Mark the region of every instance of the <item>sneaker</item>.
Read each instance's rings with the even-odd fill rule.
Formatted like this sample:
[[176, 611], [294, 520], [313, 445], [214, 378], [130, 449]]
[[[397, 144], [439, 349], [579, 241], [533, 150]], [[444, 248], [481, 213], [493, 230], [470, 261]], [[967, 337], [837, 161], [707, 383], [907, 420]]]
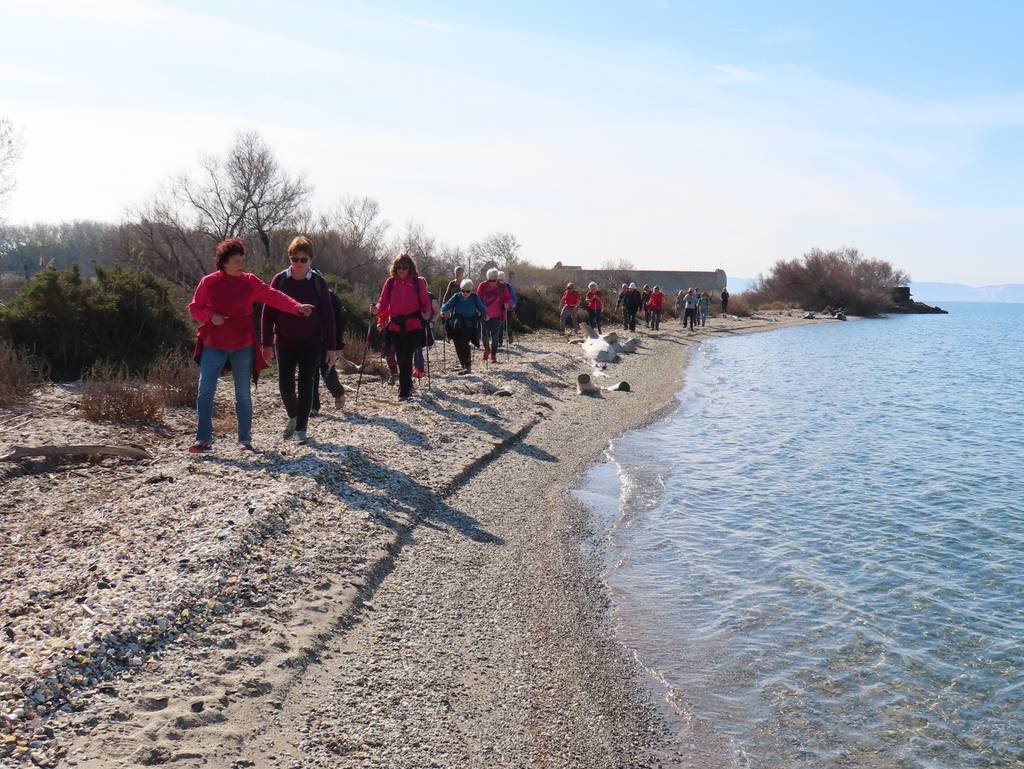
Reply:
[[212, 444], [207, 442], [197, 442], [187, 449], [189, 453], [196, 454], [207, 452], [212, 449]]
[[239, 446], [240, 450], [247, 451], [254, 451], [254, 448], [251, 442], [239, 442]]
[[344, 392], [334, 397], [334, 405], [336, 410], [343, 410], [345, 405], [345, 396]]
[[414, 370], [413, 375], [416, 379], [420, 379], [424, 378], [425, 374], [423, 370], [417, 367]]
[[308, 443], [308, 437], [305, 430], [296, 430], [295, 433], [297, 443], [303, 445]]
[[407, 401], [411, 398], [411, 394], [400, 394], [397, 399], [401, 402]]
[[283, 433], [283, 438], [286, 439], [290, 438], [296, 432], [297, 418], [289, 418]]
[[485, 350], [483, 353], [483, 358], [481, 359], [485, 362], [488, 361], [489, 356], [489, 352]]
[[310, 414], [311, 417], [316, 417], [320, 415], [320, 409], [318, 408], [313, 408], [315, 409], [311, 409]]
[[460, 369], [459, 368], [458, 375], [467, 375], [471, 373], [471, 368], [469, 367], [464, 367]]

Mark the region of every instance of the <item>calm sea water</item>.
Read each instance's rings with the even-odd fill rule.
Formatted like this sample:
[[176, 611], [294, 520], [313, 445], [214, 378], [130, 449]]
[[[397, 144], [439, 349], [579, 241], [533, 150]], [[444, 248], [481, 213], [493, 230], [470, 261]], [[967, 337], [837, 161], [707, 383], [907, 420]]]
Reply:
[[609, 583], [620, 637], [658, 682], [695, 767], [911, 767], [1024, 767], [1024, 305], [951, 305], [949, 316], [907, 316], [792, 329], [709, 341], [694, 354], [678, 409], [668, 419], [617, 440], [579, 492], [603, 523]]

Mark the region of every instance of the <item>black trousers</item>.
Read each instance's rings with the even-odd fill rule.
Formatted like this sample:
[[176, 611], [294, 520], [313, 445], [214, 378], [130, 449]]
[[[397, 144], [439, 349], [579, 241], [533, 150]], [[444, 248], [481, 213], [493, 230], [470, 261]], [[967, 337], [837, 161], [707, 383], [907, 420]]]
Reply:
[[461, 367], [467, 369], [471, 368], [471, 363], [472, 357], [470, 347], [470, 341], [473, 337], [473, 331], [469, 329], [463, 330], [454, 330], [450, 332], [450, 337], [453, 342], [459, 362]]
[[389, 332], [390, 337], [395, 348], [399, 372], [399, 397], [407, 397], [411, 395], [412, 389], [413, 355], [416, 349], [422, 346], [424, 334], [422, 330], [413, 331]]
[[[339, 377], [336, 367], [322, 363], [320, 367], [320, 376], [333, 398], [343, 394], [344, 390]], [[320, 382], [318, 378], [314, 386], [312, 409], [314, 411], [319, 411], [321, 407], [320, 396]]]
[[696, 319], [696, 308], [685, 308], [683, 322], [684, 328], [688, 323], [691, 330], [694, 330]]
[[637, 310], [624, 309], [624, 327], [631, 331], [636, 331], [636, 324]]
[[[322, 345], [319, 340], [311, 344], [295, 346], [279, 343], [276, 348], [280, 394], [289, 418], [296, 418], [296, 430], [306, 430], [313, 399], [313, 393], [317, 380], [322, 352]], [[298, 369], [298, 379], [296, 383], [296, 369]]]

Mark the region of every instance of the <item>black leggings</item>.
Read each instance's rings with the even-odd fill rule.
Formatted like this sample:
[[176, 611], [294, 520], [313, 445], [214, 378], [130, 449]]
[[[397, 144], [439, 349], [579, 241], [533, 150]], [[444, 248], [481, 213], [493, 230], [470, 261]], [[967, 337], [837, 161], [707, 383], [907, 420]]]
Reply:
[[413, 357], [416, 349], [422, 346], [424, 335], [422, 330], [413, 331], [389, 332], [390, 337], [394, 345], [399, 371], [399, 397], [407, 397], [411, 395], [412, 387]]
[[471, 368], [471, 358], [470, 341], [473, 337], [474, 332], [470, 329], [468, 329], [450, 331], [450, 337], [453, 342], [459, 361], [461, 367], [467, 369]]
[[696, 308], [685, 308], [683, 322], [684, 328], [688, 323], [691, 330], [694, 330], [696, 319]]
[[[319, 341], [313, 344], [294, 346], [278, 344], [276, 350], [278, 362], [279, 386], [281, 397], [289, 418], [296, 418], [296, 430], [306, 430], [312, 405], [313, 393], [319, 374], [319, 364], [323, 346]], [[296, 366], [298, 370], [298, 387], [296, 393]]]

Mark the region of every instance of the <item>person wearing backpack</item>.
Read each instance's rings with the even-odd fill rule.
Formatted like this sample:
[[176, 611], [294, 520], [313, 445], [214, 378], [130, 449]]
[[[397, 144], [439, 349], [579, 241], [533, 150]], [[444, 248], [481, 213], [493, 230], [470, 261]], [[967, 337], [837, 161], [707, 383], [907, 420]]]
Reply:
[[661, 291], [659, 286], [654, 286], [647, 303], [646, 308], [650, 314], [650, 327], [654, 330], [660, 330], [660, 322], [664, 308], [664, 302], [665, 296]]
[[414, 259], [404, 250], [395, 259], [391, 267], [391, 273], [384, 283], [378, 301], [371, 309], [381, 318], [387, 317], [387, 322], [381, 324], [386, 331], [388, 340], [395, 348], [399, 372], [399, 401], [410, 399], [412, 391], [413, 359], [415, 350], [423, 344], [426, 319], [430, 317], [431, 305], [425, 279], [418, 275]]
[[460, 364], [459, 374], [471, 374], [471, 360], [470, 343], [474, 340], [480, 322], [487, 319], [487, 310], [479, 295], [475, 293], [472, 280], [464, 279], [460, 286], [460, 290], [441, 306], [441, 313], [445, 321], [447, 334], [453, 341]]
[[299, 302], [310, 305], [315, 309], [308, 317], [296, 318], [268, 306], [264, 307], [262, 318], [262, 340], [264, 357], [269, 361], [277, 357], [280, 395], [288, 417], [282, 437], [287, 439], [295, 435], [299, 443], [307, 443], [306, 431], [313, 401], [313, 392], [320, 374], [321, 361], [333, 366], [337, 359], [335, 313], [326, 280], [311, 268], [314, 256], [312, 242], [302, 235], [291, 240], [288, 249], [290, 267], [274, 276], [270, 285]]
[[[340, 299], [335, 292], [328, 290], [334, 310], [335, 328], [335, 349], [337, 353], [337, 358], [334, 365], [327, 363], [326, 354], [320, 368], [320, 377], [334, 399], [335, 409], [340, 411], [344, 408], [345, 396], [345, 390], [340, 381], [337, 368], [341, 363], [345, 363], [352, 367], [359, 368], [344, 358], [345, 336], [347, 325], [347, 315]], [[317, 416], [321, 410], [320, 391], [320, 384], [319, 379], [314, 386], [311, 416]]]
[[499, 282], [498, 278], [499, 272], [496, 268], [490, 268], [486, 274], [486, 279], [478, 284], [476, 291], [486, 308], [488, 316], [484, 324], [483, 334], [484, 340], [484, 362], [490, 357], [491, 363], [498, 364], [497, 351], [502, 334], [502, 330], [505, 314], [511, 305], [511, 295], [506, 284]]

